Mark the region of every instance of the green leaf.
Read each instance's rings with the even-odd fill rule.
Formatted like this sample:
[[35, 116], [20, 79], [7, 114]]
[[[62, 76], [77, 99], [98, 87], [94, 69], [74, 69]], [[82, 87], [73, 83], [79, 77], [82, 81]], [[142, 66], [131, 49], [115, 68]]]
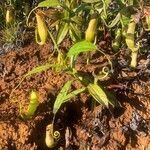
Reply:
[[85, 10], [91, 10], [93, 8], [91, 6], [86, 3], [83, 3], [81, 4], [77, 7], [74, 9], [74, 11], [77, 15], [79, 12], [83, 12]]
[[133, 0], [129, 0], [128, 3], [129, 5], [133, 5], [134, 1]]
[[123, 27], [129, 26], [127, 25], [129, 24], [131, 17], [132, 19], [132, 15], [136, 14], [135, 13], [134, 7], [132, 6], [126, 6], [128, 7], [124, 7], [120, 10], [121, 18], [121, 22]]
[[71, 81], [67, 81], [64, 86], [63, 86], [56, 99], [53, 107], [53, 113], [56, 114], [62, 104], [63, 102], [64, 104], [64, 100], [67, 94], [67, 93], [71, 86], [72, 80]]
[[70, 23], [70, 28], [69, 32], [70, 36], [73, 41], [77, 41], [81, 40], [81, 33], [78, 27], [74, 24]]
[[53, 111], [54, 114], [56, 114], [63, 103], [67, 102], [68, 101], [73, 97], [79, 94], [80, 93], [81, 93], [87, 88], [84, 87], [73, 91], [68, 94], [67, 94], [70, 88], [72, 81], [68, 81], [63, 87], [58, 95], [54, 104]]
[[95, 51], [97, 49], [96, 45], [93, 44], [93, 43], [86, 41], [83, 41], [79, 42], [75, 44], [70, 48], [68, 54], [67, 52], [67, 57], [77, 56], [78, 55], [82, 52]]
[[83, 2], [88, 3], [95, 3], [101, 1], [99, 0], [82, 0]]
[[86, 89], [85, 87], [78, 89], [73, 91], [67, 95], [66, 96], [64, 99], [64, 102], [66, 102], [73, 97], [79, 94], [80, 93], [84, 92]]
[[108, 7], [111, 2], [111, 0], [106, 0], [104, 1], [107, 7], [108, 9]]
[[60, 44], [64, 39], [68, 32], [69, 28], [69, 27], [68, 23], [63, 23], [62, 25], [61, 23], [57, 36], [57, 41], [56, 39], [57, 44]]
[[[71, 22], [74, 23], [78, 26], [82, 26], [83, 22], [83, 18], [80, 16], [75, 16], [71, 18]], [[80, 32], [81, 33], [80, 29], [78, 32]]]
[[116, 0], [116, 2], [119, 6], [121, 8], [125, 7], [124, 0]]
[[38, 7], [55, 7], [60, 6], [60, 4], [59, 0], [47, 0], [40, 2], [38, 5]]
[[52, 67], [58, 67], [58, 65], [56, 64], [44, 64], [46, 65], [42, 65], [34, 68], [26, 74], [24, 76], [25, 79], [26, 77], [37, 73], [42, 73], [40, 72], [45, 71]]
[[121, 15], [121, 21], [122, 27], [127, 27], [130, 22], [131, 18], [124, 15]]
[[113, 105], [112, 100], [110, 100], [108, 96], [107, 95], [107, 94], [102, 87], [96, 84], [94, 84], [90, 83], [87, 87], [88, 90], [90, 94], [97, 102], [102, 104], [108, 107], [108, 105], [109, 103]]
[[59, 64], [48, 64], [47, 62], [47, 64], [39, 66], [38, 66], [34, 68], [23, 76], [23, 77], [19, 83], [12, 91], [10, 95], [10, 98], [13, 93], [20, 85], [24, 80], [26, 77], [33, 75], [37, 73], [42, 73], [40, 72], [45, 71], [49, 69], [50, 68], [60, 68], [58, 69], [63, 68], [64, 70], [64, 64], [63, 66]]
[[108, 25], [108, 28], [111, 28], [115, 26], [119, 21], [121, 17], [120, 13], [119, 12], [113, 21], [112, 21], [110, 25]]

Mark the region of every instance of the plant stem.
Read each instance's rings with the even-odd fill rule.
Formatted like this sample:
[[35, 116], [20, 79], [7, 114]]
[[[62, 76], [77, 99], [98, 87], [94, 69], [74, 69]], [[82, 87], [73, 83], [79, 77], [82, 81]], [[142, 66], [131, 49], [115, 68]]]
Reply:
[[55, 49], [55, 47], [58, 52], [59, 50], [58, 46], [51, 32], [48, 30], [48, 32], [52, 41], [54, 45], [54, 49]]

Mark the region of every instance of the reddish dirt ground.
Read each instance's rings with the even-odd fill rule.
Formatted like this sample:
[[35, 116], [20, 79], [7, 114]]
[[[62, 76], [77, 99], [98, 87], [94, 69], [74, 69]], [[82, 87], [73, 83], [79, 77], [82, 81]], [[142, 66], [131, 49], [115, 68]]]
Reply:
[[[150, 83], [148, 74], [140, 74], [135, 70], [121, 69], [117, 63], [116, 65], [114, 74], [106, 80], [101, 83], [106, 88], [115, 94], [120, 106], [113, 108], [107, 108], [98, 104], [94, 107], [92, 107], [93, 100], [87, 93], [83, 93], [77, 96], [62, 106], [56, 117], [55, 128], [60, 131], [61, 137], [57, 145], [53, 150], [107, 150], [150, 150], [150, 105], [149, 96], [150, 90], [149, 85]], [[15, 99], [10, 99], [9, 97], [12, 90], [19, 82], [24, 74], [36, 66], [46, 63], [51, 53], [53, 48], [50, 43], [40, 47], [33, 43], [21, 49], [12, 51], [4, 55], [0, 56], [0, 150], [44, 150], [48, 149], [44, 142], [46, 126], [52, 122], [53, 115], [52, 110], [55, 99], [59, 91], [66, 81], [70, 79], [71, 77], [65, 73], [59, 73], [49, 69], [49, 70], [25, 79], [19, 87], [18, 87], [13, 94]], [[40, 105], [39, 106], [34, 117], [29, 120], [22, 120], [19, 114], [19, 102], [25, 111], [27, 107], [29, 94], [32, 89], [36, 89], [39, 94]], [[77, 69], [85, 73], [90, 74], [98, 68], [98, 69], [105, 65], [106, 61], [102, 55], [93, 54], [92, 56], [91, 65], [86, 65], [81, 62], [84, 58], [84, 57], [78, 61]], [[144, 57], [139, 59], [139, 64], [143, 63], [147, 60]], [[72, 88], [79, 88], [80, 84], [76, 81]], [[119, 59], [126, 58], [124, 55], [120, 54]], [[115, 61], [115, 56], [111, 58]]]

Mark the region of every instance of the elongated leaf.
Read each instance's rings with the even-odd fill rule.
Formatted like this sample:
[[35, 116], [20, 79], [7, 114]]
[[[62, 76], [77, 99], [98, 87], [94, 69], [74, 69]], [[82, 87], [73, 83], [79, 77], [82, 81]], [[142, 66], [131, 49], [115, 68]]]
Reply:
[[130, 22], [130, 17], [124, 16], [126, 15], [121, 15], [121, 22], [123, 27], [127, 27]]
[[69, 29], [68, 23], [63, 23], [60, 28], [58, 32], [57, 38], [56, 42], [58, 43], [56, 44], [60, 44], [63, 40], [67, 34]]
[[110, 25], [108, 25], [108, 28], [111, 28], [115, 26], [119, 21], [121, 17], [120, 13], [119, 12], [113, 21], [112, 21]]
[[70, 8], [70, 4], [71, 4], [70, 0], [64, 0], [64, 5], [65, 5], [69, 8]]
[[91, 8], [91, 6], [86, 3], [83, 3], [81, 4], [77, 7], [74, 9], [74, 11], [77, 15], [80, 11], [81, 12], [85, 10], [90, 10]]
[[58, 65], [56, 64], [44, 64], [46, 65], [42, 65], [34, 68], [26, 74], [23, 76], [25, 77], [38, 73], [42, 73], [40, 72], [45, 71], [52, 67], [58, 67]]
[[77, 56], [78, 55], [82, 52], [95, 51], [97, 49], [96, 45], [93, 44], [93, 43], [86, 41], [81, 41], [83, 42], [79, 42], [74, 45], [70, 48], [68, 54], [67, 52], [67, 57]]
[[82, 0], [83, 2], [88, 3], [95, 3], [101, 1], [99, 0]]
[[39, 66], [38, 66], [34, 68], [23, 76], [23, 77], [19, 83], [12, 91], [10, 95], [11, 98], [11, 96], [15, 90], [19, 87], [26, 77], [33, 75], [37, 73], [42, 73], [40, 72], [45, 71], [49, 69], [50, 68], [60, 68], [58, 69], [63, 68], [64, 68], [64, 64], [62, 67], [60, 64], [48, 64], [47, 62], [47, 64]]
[[80, 93], [81, 93], [87, 88], [84, 87], [73, 91], [68, 94], [67, 94], [72, 82], [73, 81], [68, 81], [63, 87], [58, 95], [54, 104], [53, 111], [53, 112], [55, 115], [63, 103], [67, 102], [68, 101], [73, 97], [79, 94]]
[[127, 27], [130, 22], [131, 18], [132, 18], [132, 14], [134, 14], [134, 11], [133, 6], [129, 6], [127, 7], [123, 7], [120, 12], [121, 16], [121, 22], [123, 27]]
[[38, 5], [38, 7], [53, 7], [60, 6], [60, 4], [59, 0], [47, 0], [40, 2]]
[[73, 41], [77, 41], [81, 40], [81, 33], [78, 27], [74, 24], [70, 23], [70, 28], [69, 32], [70, 36]]
[[107, 8], [108, 8], [108, 7], [111, 2], [111, 0], [104, 0], [105, 3]]
[[116, 2], [120, 7], [121, 8], [126, 7], [124, 3], [124, 0], [116, 0]]
[[[82, 23], [83, 18], [80, 16], [75, 16], [71, 18], [71, 22], [76, 24], [77, 26], [81, 26], [83, 22]], [[79, 29], [78, 32], [81, 32]], [[71, 25], [70, 24], [70, 26], [71, 26]]]
[[102, 104], [108, 107], [109, 102], [111, 105], [114, 105], [114, 103], [112, 99], [110, 100], [107, 94], [103, 89], [103, 88], [96, 84], [94, 84], [90, 83], [87, 87], [88, 90], [90, 94], [97, 102]]
[[71, 85], [72, 81], [67, 81], [69, 82], [66, 82], [64, 86], [63, 86], [56, 99], [53, 107], [53, 113], [56, 114], [62, 104], [63, 102], [64, 104], [64, 100]]
[[64, 99], [64, 102], [66, 102], [73, 97], [79, 94], [80, 93], [84, 92], [86, 89], [85, 87], [78, 89], [73, 91], [67, 95], [66, 96]]

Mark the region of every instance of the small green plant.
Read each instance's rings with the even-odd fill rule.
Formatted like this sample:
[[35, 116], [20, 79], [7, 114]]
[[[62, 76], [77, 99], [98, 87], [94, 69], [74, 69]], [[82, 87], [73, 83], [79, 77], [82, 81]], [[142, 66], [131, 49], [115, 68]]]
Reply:
[[15, 20], [16, 19], [20, 21], [23, 21], [29, 12], [31, 8], [32, 0], [5, 0], [5, 5], [8, 5], [10, 9], [12, 6], [14, 10], [14, 13], [12, 13], [16, 15], [16, 16]]
[[[150, 18], [149, 7], [136, 0], [117, 0], [113, 3], [116, 5], [116, 9], [110, 7], [113, 1], [109, 0], [46, 0], [38, 3], [37, 7], [35, 7], [30, 11], [31, 8], [28, 9], [29, 4], [27, 0], [23, 1], [26, 5], [20, 8], [25, 10], [25, 18], [27, 18], [27, 24], [29, 27], [31, 17], [33, 22], [36, 21], [34, 28], [36, 41], [39, 45], [44, 45], [47, 41], [49, 35], [54, 45], [54, 51], [51, 56], [57, 51], [57, 58], [55, 63], [52, 56], [47, 63], [34, 68], [25, 74], [19, 84], [11, 91], [10, 98], [14, 92], [25, 79], [38, 73], [52, 69], [57, 72], [64, 72], [72, 76], [71, 80], [67, 81], [60, 90], [53, 105], [53, 112], [54, 116], [52, 121], [46, 128], [46, 133], [45, 142], [47, 147], [51, 148], [55, 147], [60, 137], [59, 131], [54, 131], [55, 119], [56, 115], [61, 108], [63, 104], [67, 102], [80, 93], [85, 92], [91, 96], [93, 101], [103, 105], [108, 108], [110, 106], [117, 106], [117, 99], [101, 84], [101, 81], [106, 80], [110, 73], [113, 73], [113, 65], [111, 61], [104, 52], [94, 44], [104, 39], [106, 43], [106, 33], [110, 33], [110, 44], [108, 41], [108, 47], [113, 49], [113, 52], [119, 54], [119, 50], [122, 48], [126, 48], [130, 49], [131, 55], [131, 61], [130, 66], [134, 68], [137, 66], [137, 60], [140, 44], [137, 40], [139, 35], [138, 27], [139, 29], [143, 28], [145, 33], [150, 30]], [[96, 54], [102, 54], [108, 61], [109, 66], [111, 67], [105, 66], [97, 73], [99, 74], [92, 73], [90, 77], [85, 76], [75, 69], [76, 67], [76, 60], [80, 54], [88, 54], [91, 52], [96, 52]], [[17, 29], [10, 27], [13, 27], [15, 21], [13, 21], [14, 17], [11, 17], [11, 9], [6, 11], [6, 26], [9, 32], [2, 32], [4, 39], [10, 39], [6, 42], [12, 42], [16, 39], [16, 34]], [[39, 104], [36, 92], [32, 92], [29, 101], [27, 112], [23, 113], [20, 106], [20, 114], [23, 119], [30, 119], [34, 114]], [[60, 50], [60, 45], [64, 39], [69, 37], [71, 40], [72, 46], [66, 54]], [[71, 88], [72, 83], [77, 80], [82, 84], [82, 88], [72, 91]], [[23, 3], [15, 3], [15, 0], [11, 3], [15, 11], [18, 10], [17, 5]], [[34, 11], [33, 19], [31, 15]], [[13, 31], [15, 34], [12, 34]]]
[[18, 27], [16, 23], [9, 25], [9, 27], [3, 27], [2, 31], [0, 31], [1, 36], [2, 35], [0, 39], [1, 42], [3, 43], [7, 43], [12, 44], [16, 41], [18, 33]]
[[[81, 41], [83, 42], [79, 42], [73, 45], [69, 50], [67, 54], [67, 55], [66, 59], [70, 59], [70, 65], [67, 65], [66, 63], [65, 68], [63, 63], [63, 65], [59, 64], [50, 64], [48, 63], [44, 65], [39, 66], [34, 68], [26, 74], [24, 76], [21, 81], [16, 87], [16, 88], [13, 89], [11, 95], [12, 95], [15, 89], [19, 87], [18, 86], [22, 83], [25, 78], [34, 74], [39, 73], [43, 71], [45, 71], [51, 68], [55, 68], [59, 67], [60, 68], [61, 66], [62, 70], [63, 70], [67, 72], [80, 81], [81, 81], [82, 84], [86, 86], [94, 84], [89, 80], [91, 79], [85, 79], [87, 78], [83, 77], [80, 75], [78, 73], [75, 69], [75, 63], [76, 59], [79, 54], [84, 52], [95, 51], [97, 48], [94, 44], [87, 41]], [[93, 91], [92, 88], [96, 85], [97, 85], [97, 80], [94, 81], [96, 81], [95, 84], [92, 86], [88, 86], [91, 87], [87, 89], [91, 89], [91, 91]], [[101, 99], [99, 96], [99, 101], [100, 103]], [[63, 102], [65, 100], [61, 98]], [[109, 101], [109, 99], [106, 99], [106, 101]], [[64, 92], [65, 97], [66, 99], [66, 96]], [[103, 101], [104, 100], [105, 102], [105, 99], [101, 100]], [[70, 81], [68, 84], [70, 83], [71, 85]], [[66, 85], [67, 87], [69, 86], [67, 85]], [[59, 100], [59, 95], [58, 98]], [[96, 88], [97, 86], [95, 86]], [[101, 91], [103, 91], [102, 89]], [[61, 93], [63, 93], [62, 91]], [[97, 94], [96, 92], [95, 94]], [[61, 96], [62, 98], [62, 95]], [[57, 105], [58, 107], [58, 104]]]
[[1, 36], [0, 41], [5, 44], [6, 43], [8, 43], [13, 44], [17, 37], [17, 22], [15, 22], [15, 16], [14, 9], [12, 5], [8, 5], [10, 6], [7, 6], [7, 8], [2, 8], [3, 12], [2, 15], [4, 23], [2, 26], [2, 30], [0, 32]]
[[[22, 5], [25, 4], [30, 4], [30, 2], [26, 0], [21, 0], [23, 1], [17, 0], [6, 0], [0, 4], [0, 19], [2, 24], [1, 25], [1, 32], [0, 30], [1, 37], [0, 42], [1, 40], [2, 44], [7, 44], [9, 45], [14, 44], [16, 46], [21, 46], [19, 45], [23, 43], [24, 34], [20, 33], [21, 28], [23, 29], [25, 27], [24, 20], [25, 19], [24, 10], [26, 6]], [[2, 14], [1, 12], [2, 10]], [[20, 39], [21, 37], [21, 41]]]
[[[81, 82], [83, 86], [84, 87], [73, 91], [69, 93], [69, 89], [71, 88], [71, 84], [73, 81], [74, 80], [67, 81], [58, 94], [53, 107], [53, 113], [54, 115], [52, 124], [48, 125], [48, 128], [50, 125], [51, 129], [48, 133], [46, 129], [46, 138], [45, 140], [46, 144], [49, 148], [53, 147], [57, 144], [58, 138], [58, 136], [56, 139], [54, 135], [56, 131], [54, 133], [53, 130], [53, 126], [56, 114], [60, 108], [62, 104], [68, 101], [73, 97], [83, 92], [88, 92], [98, 103], [102, 104], [107, 107], [108, 107], [110, 103], [111, 105], [115, 106], [116, 101], [115, 101], [113, 96], [101, 86], [99, 86], [96, 78], [94, 83], [89, 79], [85, 77], [80, 75], [74, 68], [68, 68], [68, 70], [67, 72], [73, 76], [75, 80], [77, 80]], [[96, 50], [96, 49], [95, 45], [91, 43], [86, 41], [76, 43], [74, 46], [73, 45], [70, 49], [67, 55], [67, 57], [71, 58], [72, 57], [76, 58], [81, 52], [87, 52], [92, 50]], [[75, 61], [75, 60], [76, 59], [72, 60]], [[57, 135], [61, 136], [58, 134], [57, 134]], [[57, 132], [59, 133], [58, 130]]]
[[[60, 0], [47, 0], [40, 2], [37, 7], [34, 8], [29, 14], [27, 20], [27, 26], [29, 23], [29, 18], [32, 12], [36, 10], [36, 9], [45, 8], [51, 8], [50, 11], [49, 15], [47, 15], [47, 12], [49, 11], [43, 11], [43, 15], [45, 15], [49, 21], [47, 21], [52, 23], [49, 26], [49, 33], [51, 29], [52, 31], [52, 27], [56, 27], [56, 28], [55, 32], [57, 33], [56, 38], [56, 44], [59, 45], [64, 39], [67, 36], [68, 32], [70, 36], [73, 41], [76, 41], [81, 39], [81, 34], [79, 26], [81, 25], [81, 18], [78, 14], [76, 6], [78, 6], [78, 3], [72, 0], [58, 1]], [[39, 28], [39, 32], [42, 32], [41, 28], [40, 30]], [[52, 34], [50, 36], [52, 39]], [[45, 20], [41, 21], [44, 22], [44, 21]]]
[[61, 90], [57, 96], [57, 97], [54, 104], [53, 109], [54, 117], [58, 111], [59, 110], [61, 105], [69, 100], [73, 97], [82, 92], [86, 89], [84, 88], [78, 89], [73, 91], [69, 93], [68, 93], [71, 86], [71, 83], [74, 81], [70, 80], [72, 81], [67, 81], [64, 86], [63, 86]]
[[47, 146], [48, 147], [50, 148], [54, 147], [57, 143], [60, 136], [60, 133], [57, 131], [54, 132], [53, 130], [54, 126], [53, 123], [54, 125], [55, 116], [58, 111], [63, 103], [67, 102], [68, 101], [73, 97], [82, 92], [86, 89], [84, 88], [78, 89], [73, 91], [69, 93], [68, 93], [71, 86], [72, 80], [71, 81], [67, 81], [60, 91], [59, 94], [58, 94], [53, 107], [53, 112], [54, 116], [53, 118], [53, 122], [46, 127], [46, 133], [45, 142]]

